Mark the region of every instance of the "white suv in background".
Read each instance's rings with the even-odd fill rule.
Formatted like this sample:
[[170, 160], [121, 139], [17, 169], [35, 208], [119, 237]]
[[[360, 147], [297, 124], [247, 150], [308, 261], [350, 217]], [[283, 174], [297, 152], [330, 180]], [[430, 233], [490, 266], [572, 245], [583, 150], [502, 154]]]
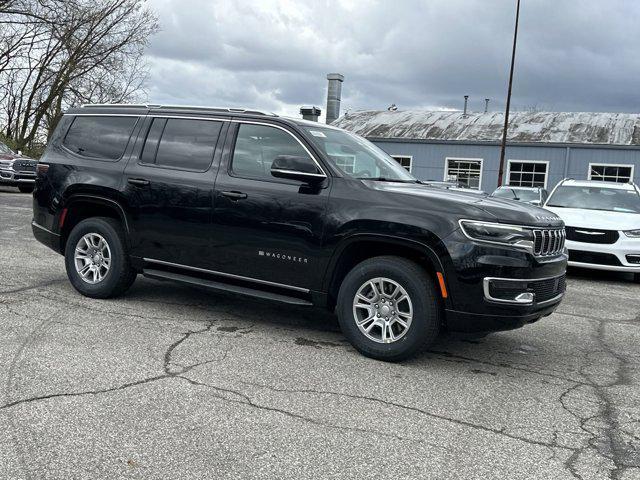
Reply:
[[632, 183], [620, 183], [597, 181], [580, 181], [565, 179], [558, 184], [545, 203], [544, 208], [558, 215], [566, 224], [566, 246], [569, 251], [569, 265], [578, 267], [634, 273], [635, 282], [640, 282], [640, 188]]

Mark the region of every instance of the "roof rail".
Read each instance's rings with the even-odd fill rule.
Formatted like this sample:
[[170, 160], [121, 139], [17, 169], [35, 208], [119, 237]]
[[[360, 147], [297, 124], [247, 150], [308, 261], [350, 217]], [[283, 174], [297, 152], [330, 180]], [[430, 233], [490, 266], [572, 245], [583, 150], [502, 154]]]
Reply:
[[110, 104], [106, 103], [104, 104], [83, 104], [79, 107], [84, 108], [139, 108], [148, 108], [148, 105], [144, 104], [128, 104], [114, 103]]
[[240, 107], [214, 107], [208, 106], [186, 105], [175, 105], [155, 104], [151, 104], [147, 107], [155, 109], [170, 109], [193, 110], [216, 111], [222, 111], [232, 113], [238, 113], [253, 114], [271, 116], [277, 116], [276, 113]]
[[80, 108], [135, 108], [139, 109], [142, 108], [158, 110], [197, 110], [217, 112], [239, 113], [270, 116], [277, 116], [275, 113], [252, 109], [245, 108], [225, 107], [196, 106], [188, 105], [176, 105], [154, 104], [122, 104], [114, 103], [112, 104], [82, 104]]

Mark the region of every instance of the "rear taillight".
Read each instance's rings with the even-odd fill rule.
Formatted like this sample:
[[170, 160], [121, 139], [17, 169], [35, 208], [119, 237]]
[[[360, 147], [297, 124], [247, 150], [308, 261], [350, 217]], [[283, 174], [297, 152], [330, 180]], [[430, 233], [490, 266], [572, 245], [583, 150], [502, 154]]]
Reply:
[[48, 164], [40, 163], [38, 163], [36, 167], [36, 170], [37, 174], [45, 174], [48, 172], [49, 166]]

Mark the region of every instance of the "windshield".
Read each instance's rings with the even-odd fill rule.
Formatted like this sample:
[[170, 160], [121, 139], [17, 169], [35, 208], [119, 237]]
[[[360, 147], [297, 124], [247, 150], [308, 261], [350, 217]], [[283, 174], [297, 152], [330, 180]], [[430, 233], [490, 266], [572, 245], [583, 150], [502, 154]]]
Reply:
[[546, 206], [553, 207], [574, 208], [632, 213], [640, 213], [640, 196], [636, 191], [592, 186], [560, 186], [549, 199]]
[[507, 188], [502, 188], [495, 191], [492, 195], [493, 197], [507, 198], [522, 201], [536, 201], [540, 200], [540, 196], [538, 191], [532, 190], [526, 190]]
[[1, 142], [0, 143], [0, 153], [6, 154], [10, 154], [14, 153], [8, 146]]
[[418, 181], [395, 160], [382, 150], [370, 142], [354, 134], [345, 131], [319, 127], [304, 127], [315, 145], [324, 152], [337, 168], [350, 177], [364, 179], [373, 179], [414, 183]]

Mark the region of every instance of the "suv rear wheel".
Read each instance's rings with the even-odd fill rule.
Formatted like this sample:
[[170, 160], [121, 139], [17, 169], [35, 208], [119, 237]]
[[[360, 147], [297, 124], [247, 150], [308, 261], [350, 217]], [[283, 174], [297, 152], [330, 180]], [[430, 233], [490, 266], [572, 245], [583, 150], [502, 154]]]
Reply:
[[370, 357], [387, 361], [399, 361], [410, 357], [420, 349], [428, 347], [437, 337], [441, 320], [441, 311], [434, 282], [428, 274], [416, 263], [403, 258], [390, 256], [382, 256], [369, 259], [359, 264], [348, 273], [342, 284], [338, 295], [337, 310], [340, 326], [346, 337], [357, 350]]
[[65, 254], [65, 264], [68, 277], [75, 289], [83, 295], [94, 298], [107, 298], [117, 296], [125, 292], [133, 283], [136, 277], [136, 273], [131, 267], [124, 241], [124, 235], [120, 223], [111, 218], [101, 217], [94, 217], [79, 222], [72, 230], [66, 243]]

